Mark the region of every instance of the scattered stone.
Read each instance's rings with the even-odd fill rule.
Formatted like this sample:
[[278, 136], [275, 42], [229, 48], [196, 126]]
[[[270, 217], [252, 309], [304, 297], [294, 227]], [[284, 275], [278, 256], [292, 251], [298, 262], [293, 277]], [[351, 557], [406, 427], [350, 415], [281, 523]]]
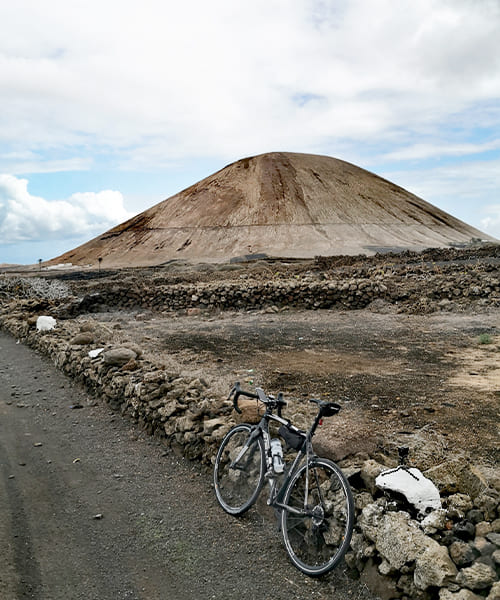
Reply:
[[475, 506], [482, 511], [486, 520], [493, 520], [496, 516], [496, 511], [500, 501], [500, 494], [497, 490], [492, 488], [488, 488], [483, 490], [475, 499], [474, 502]]
[[56, 326], [56, 319], [50, 316], [38, 316], [36, 323], [36, 329], [41, 332], [53, 330]]
[[92, 333], [88, 332], [82, 332], [73, 337], [70, 341], [70, 345], [88, 345], [93, 343], [94, 341], [94, 337]]
[[492, 527], [490, 523], [486, 521], [481, 521], [476, 524], [475, 529], [475, 536], [478, 537], [484, 537], [492, 531]]
[[450, 558], [447, 549], [430, 538], [426, 538], [428, 544], [424, 551], [418, 554], [415, 564], [414, 579], [415, 586], [421, 590], [425, 590], [431, 587], [442, 587], [453, 581], [457, 574], [457, 570], [455, 565]]
[[80, 332], [84, 333], [85, 332], [90, 332], [94, 331], [95, 327], [95, 323], [91, 321], [86, 321], [80, 324]]
[[456, 580], [458, 584], [471, 590], [483, 590], [489, 588], [497, 579], [495, 571], [489, 565], [477, 562], [471, 566], [460, 570], [457, 576]]
[[486, 600], [500, 600], [500, 582], [495, 582], [492, 586], [488, 596], [487, 596]]
[[457, 541], [452, 543], [449, 547], [449, 554], [453, 561], [458, 567], [462, 567], [470, 565], [475, 559], [478, 556], [478, 552], [469, 544], [465, 542], [461, 541]]
[[473, 543], [474, 548], [476, 549], [481, 556], [488, 556], [492, 554], [496, 550], [497, 546], [493, 543], [489, 541], [485, 538], [476, 538]]
[[123, 347], [113, 349], [103, 352], [102, 356], [104, 364], [112, 365], [123, 366], [131, 360], [136, 359], [137, 355], [134, 351], [128, 348]]
[[483, 600], [482, 596], [479, 596], [471, 591], [466, 589], [462, 589], [455, 593], [446, 588], [442, 588], [439, 592], [439, 600]]
[[425, 534], [432, 534], [439, 530], [443, 530], [446, 525], [446, 509], [438, 509], [433, 511], [419, 523]]
[[453, 532], [455, 536], [461, 539], [466, 540], [473, 539], [475, 535], [475, 528], [473, 524], [468, 521], [464, 520], [455, 524], [453, 528]]
[[483, 512], [477, 509], [472, 509], [467, 512], [466, 516], [467, 520], [471, 522], [476, 525], [479, 523], [484, 521], [484, 517]]
[[473, 505], [472, 500], [468, 495], [460, 493], [456, 493], [448, 497], [446, 501], [446, 506], [448, 510], [448, 514], [451, 518], [458, 519], [464, 519], [467, 512], [471, 510]]
[[486, 534], [486, 539], [494, 544], [498, 547], [500, 547], [500, 533], [493, 532]]

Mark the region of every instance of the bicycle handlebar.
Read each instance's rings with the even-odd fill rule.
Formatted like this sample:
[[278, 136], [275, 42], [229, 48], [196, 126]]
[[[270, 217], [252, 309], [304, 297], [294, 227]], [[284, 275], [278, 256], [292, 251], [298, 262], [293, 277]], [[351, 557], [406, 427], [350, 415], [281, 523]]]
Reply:
[[245, 391], [241, 389], [239, 381], [235, 383], [228, 397], [228, 401], [234, 394], [233, 401], [233, 408], [240, 414], [243, 412], [239, 409], [238, 404], [238, 399], [240, 395], [252, 398], [259, 399], [259, 395], [254, 393]]
[[267, 396], [261, 388], [256, 388], [257, 393], [249, 392], [241, 389], [240, 382], [235, 382], [235, 383], [228, 397], [228, 401], [233, 396], [233, 407], [240, 415], [242, 412], [238, 405], [238, 400], [240, 395], [259, 400], [266, 405], [276, 406], [278, 409], [278, 415], [281, 416], [281, 410], [283, 406], [286, 406], [286, 402], [283, 399], [283, 395], [280, 391], [276, 400], [273, 396]]

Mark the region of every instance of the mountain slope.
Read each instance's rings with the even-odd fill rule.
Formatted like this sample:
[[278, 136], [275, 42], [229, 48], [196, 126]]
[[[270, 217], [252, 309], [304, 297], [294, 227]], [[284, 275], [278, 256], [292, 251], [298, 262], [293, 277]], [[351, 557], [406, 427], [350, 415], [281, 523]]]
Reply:
[[271, 256], [306, 257], [321, 255], [371, 253], [384, 249], [420, 249], [470, 241], [474, 237], [490, 239], [484, 234], [394, 184], [352, 164], [331, 157], [293, 153], [269, 153], [240, 160], [232, 164], [79, 247], [51, 261], [78, 264], [95, 264], [100, 257], [107, 266], [156, 265], [174, 259], [206, 261], [223, 261], [237, 255], [253, 253], [264, 253]]

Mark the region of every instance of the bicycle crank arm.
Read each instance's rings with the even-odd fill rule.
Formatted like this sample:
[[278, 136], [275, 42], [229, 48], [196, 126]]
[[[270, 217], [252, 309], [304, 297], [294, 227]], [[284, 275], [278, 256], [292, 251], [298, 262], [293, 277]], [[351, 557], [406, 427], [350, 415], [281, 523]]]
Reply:
[[310, 511], [306, 511], [294, 508], [285, 504], [280, 503], [276, 502], [274, 506], [287, 511], [294, 514], [306, 517], [307, 516], [311, 516]]

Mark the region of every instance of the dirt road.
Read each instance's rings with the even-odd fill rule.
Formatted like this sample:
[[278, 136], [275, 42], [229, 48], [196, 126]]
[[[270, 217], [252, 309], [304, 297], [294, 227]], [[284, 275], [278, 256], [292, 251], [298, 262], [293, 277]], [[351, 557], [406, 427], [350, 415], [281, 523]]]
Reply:
[[372, 597], [339, 569], [327, 579], [319, 582], [303, 576], [289, 564], [274, 525], [253, 512], [241, 521], [227, 516], [215, 503], [209, 472], [166, 451], [160, 443], [138, 432], [134, 426], [84, 394], [44, 359], [0, 332], [0, 597], [5, 600], [28, 598], [40, 600], [135, 600], [177, 600], [207, 598], [225, 599], [354, 598], [366, 600]]

